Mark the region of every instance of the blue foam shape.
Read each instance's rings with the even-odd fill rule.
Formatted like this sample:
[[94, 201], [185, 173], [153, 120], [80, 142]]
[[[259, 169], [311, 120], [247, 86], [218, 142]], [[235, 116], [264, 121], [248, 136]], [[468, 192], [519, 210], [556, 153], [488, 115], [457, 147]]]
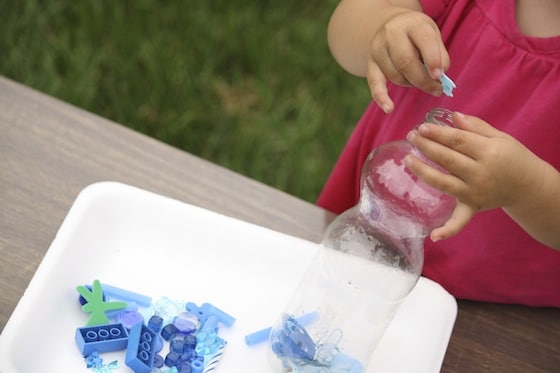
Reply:
[[441, 74], [440, 81], [442, 85], [442, 90], [445, 95], [451, 97], [453, 97], [453, 89], [456, 88], [456, 84], [445, 74]]
[[198, 307], [195, 303], [187, 302], [185, 307], [187, 311], [192, 313], [196, 315], [203, 324], [204, 324], [209, 316], [215, 316], [224, 326], [231, 327], [235, 323], [236, 319], [232, 316], [228, 314], [220, 309], [209, 303], [205, 303]]
[[79, 328], [76, 329], [75, 340], [83, 356], [88, 355], [95, 351], [100, 353], [123, 350], [127, 348], [129, 337], [129, 335], [126, 329], [121, 323], [116, 323], [114, 324], [97, 325]]
[[149, 307], [152, 301], [151, 297], [130, 291], [120, 288], [105, 283], [101, 283], [102, 287], [104, 293], [110, 297], [116, 298], [120, 300], [127, 301], [135, 302], [138, 306]]
[[155, 333], [145, 325], [141, 323], [138, 323], [131, 328], [129, 332], [129, 338], [125, 360], [125, 364], [129, 367], [136, 373], [148, 373], [152, 371], [154, 362], [154, 358], [156, 351], [155, 345], [157, 340]]
[[351, 357], [340, 352], [335, 355], [331, 364], [331, 368], [335, 368], [337, 367], [341, 368], [341, 371], [352, 373], [363, 373], [363, 367], [361, 363], [357, 360]]
[[[245, 336], [245, 341], [247, 346], [252, 346], [263, 342], [268, 341], [270, 334], [272, 330], [272, 327], [268, 327], [255, 332], [249, 334]], [[295, 319], [302, 325], [305, 326], [310, 324], [318, 319], [318, 313], [319, 312], [316, 311], [303, 315]]]

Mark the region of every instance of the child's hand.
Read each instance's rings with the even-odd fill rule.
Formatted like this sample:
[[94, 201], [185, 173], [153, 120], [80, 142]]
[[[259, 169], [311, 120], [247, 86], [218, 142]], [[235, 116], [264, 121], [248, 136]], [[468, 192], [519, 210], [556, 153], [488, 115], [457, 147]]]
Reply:
[[501, 207], [505, 209], [518, 210], [526, 204], [527, 196], [535, 195], [543, 185], [548, 164], [539, 158], [511, 136], [495, 129], [480, 118], [454, 113], [453, 118], [456, 128], [445, 127], [432, 124], [424, 124], [409, 133], [407, 139], [413, 144], [428, 158], [447, 170], [449, 174], [437, 170], [411, 155], [407, 156], [405, 163], [410, 170], [426, 183], [457, 198], [457, 205], [450, 219], [443, 226], [433, 230], [430, 237], [435, 241], [451, 237], [459, 232], [471, 219], [476, 212]]
[[419, 11], [403, 10], [387, 20], [376, 33], [371, 42], [371, 49], [368, 57], [367, 78], [372, 97], [385, 113], [393, 111], [394, 105], [387, 91], [387, 80], [402, 86], [415, 86], [430, 94], [437, 96], [441, 95], [441, 85], [439, 78], [449, 65], [449, 56], [444, 45], [438, 28], [431, 18]]

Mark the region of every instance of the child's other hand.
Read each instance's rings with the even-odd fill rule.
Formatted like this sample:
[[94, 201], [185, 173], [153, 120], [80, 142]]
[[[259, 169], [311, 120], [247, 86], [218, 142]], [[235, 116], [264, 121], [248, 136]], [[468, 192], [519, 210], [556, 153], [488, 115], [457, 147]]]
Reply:
[[451, 237], [459, 232], [477, 212], [501, 207], [506, 209], [521, 205], [527, 196], [539, 193], [538, 189], [544, 177], [546, 163], [511, 136], [494, 128], [484, 121], [475, 117], [454, 113], [453, 118], [456, 128], [445, 127], [432, 124], [424, 124], [409, 133], [407, 139], [413, 144], [428, 158], [446, 169], [449, 173], [441, 172], [409, 154], [405, 160], [407, 167], [422, 180], [437, 189], [456, 197], [457, 205], [450, 219], [442, 226], [433, 230], [430, 237], [435, 241]]
[[430, 94], [437, 96], [441, 95], [441, 85], [439, 78], [449, 65], [449, 56], [442, 41], [438, 27], [431, 18], [421, 12], [408, 10], [403, 10], [387, 20], [376, 33], [372, 39], [370, 52], [368, 57], [367, 78], [372, 97], [386, 114], [393, 110], [394, 104], [388, 94], [387, 87], [387, 80], [402, 86], [415, 86]]

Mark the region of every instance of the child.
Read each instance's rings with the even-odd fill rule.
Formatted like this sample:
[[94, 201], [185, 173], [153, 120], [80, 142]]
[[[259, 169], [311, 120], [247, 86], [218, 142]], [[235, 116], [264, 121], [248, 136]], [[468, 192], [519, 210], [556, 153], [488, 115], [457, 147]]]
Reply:
[[[374, 100], [364, 113], [333, 170], [318, 200], [318, 205], [338, 213], [355, 205], [359, 197], [359, 183], [362, 164], [371, 150], [383, 143], [406, 138], [428, 157], [448, 170], [450, 174], [441, 173], [412, 156], [407, 157], [406, 166], [425, 182], [456, 197], [457, 207], [448, 222], [434, 230], [425, 244], [424, 275], [441, 284], [456, 297], [484, 301], [560, 307], [560, 250], [560, 228], [560, 101], [560, 0], [342, 0], [332, 15], [328, 32], [329, 45], [336, 61], [350, 73], [366, 77]], [[411, 129], [422, 122], [425, 114], [434, 107], [443, 107], [454, 111], [455, 129], [426, 124], [415, 130]], [[439, 78], [444, 71], [457, 85], [453, 98], [442, 95]]]

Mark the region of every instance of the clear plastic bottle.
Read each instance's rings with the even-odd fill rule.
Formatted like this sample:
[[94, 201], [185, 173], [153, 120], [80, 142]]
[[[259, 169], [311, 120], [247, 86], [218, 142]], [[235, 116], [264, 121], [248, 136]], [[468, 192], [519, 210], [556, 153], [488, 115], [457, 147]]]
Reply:
[[[404, 166], [403, 159], [410, 152], [437, 168], [405, 139], [381, 145], [370, 153], [362, 169], [360, 201], [357, 205], [338, 216], [327, 228], [322, 245], [285, 310], [274, 325], [270, 334], [268, 359], [275, 372], [364, 372], [374, 350], [403, 300], [415, 286], [421, 274], [423, 265], [423, 242], [432, 229], [443, 224], [450, 216], [455, 206], [455, 199], [434, 189], [421, 181]], [[437, 108], [430, 111], [424, 121], [452, 127], [451, 111]]]

